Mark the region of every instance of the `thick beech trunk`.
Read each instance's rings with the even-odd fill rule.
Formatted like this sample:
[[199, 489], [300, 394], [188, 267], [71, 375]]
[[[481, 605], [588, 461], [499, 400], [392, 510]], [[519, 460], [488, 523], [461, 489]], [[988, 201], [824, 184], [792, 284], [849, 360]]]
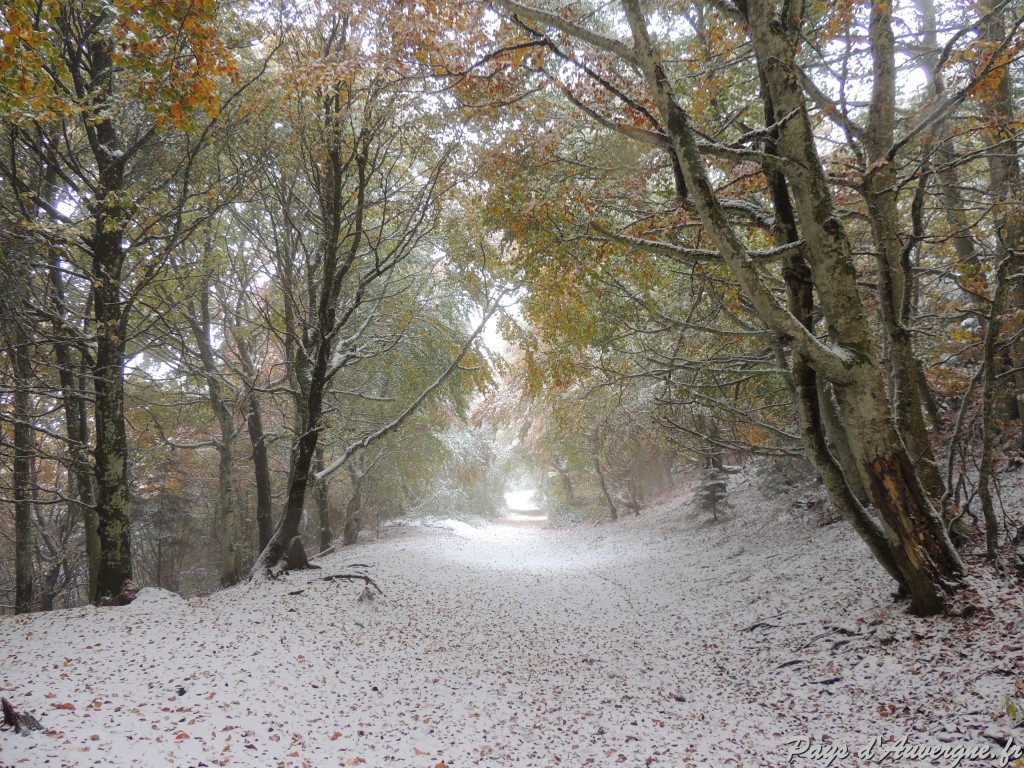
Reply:
[[710, 184], [687, 117], [676, 102], [636, 0], [622, 0], [633, 35], [636, 54], [654, 96], [697, 210], [708, 232], [762, 319], [795, 351], [807, 357], [808, 365], [832, 381], [854, 453], [883, 521], [897, 567], [911, 595], [915, 611], [931, 614], [943, 609], [942, 591], [954, 587], [964, 569], [925, 491], [893, 421], [880, 367], [873, 356], [871, 334], [859, 295], [851, 245], [833, 206], [831, 188], [821, 163], [794, 60], [795, 29], [788, 32], [776, 16], [774, 2], [755, 0], [743, 4], [755, 53], [774, 112], [774, 123], [779, 126], [777, 146], [792, 194], [803, 240], [807, 242], [808, 266], [834, 348], [843, 350], [839, 357], [824, 348], [777, 302], [760, 280], [741, 240], [731, 227]]
[[892, 385], [890, 395], [898, 429], [914, 462], [925, 488], [934, 500], [942, 499], [945, 490], [927, 431], [916, 359], [909, 330], [913, 279], [909, 249], [904, 248], [901, 236], [896, 177], [893, 165], [886, 157], [895, 140], [896, 84], [895, 41], [892, 29], [892, 5], [877, 2], [872, 7], [869, 31], [874, 69], [872, 98], [865, 138], [868, 168], [863, 189], [874, 237], [879, 267], [878, 294], [881, 316], [890, 346], [889, 367]]
[[[905, 584], [883, 529], [865, 508], [866, 493], [857, 464], [850, 448], [848, 435], [826, 385], [801, 352], [793, 352], [791, 370], [805, 454], [817, 470], [833, 503], [844, 518], [859, 534], [881, 565], [901, 585]], [[813, 331], [814, 292], [811, 271], [802, 255], [790, 255], [784, 259], [783, 272], [787, 287], [788, 309], [803, 326]], [[798, 242], [799, 232], [791, 199], [784, 174], [768, 168], [766, 173], [775, 212], [774, 233], [775, 245]], [[766, 124], [773, 125], [775, 111], [762, 71], [761, 80]], [[777, 155], [778, 128], [772, 128], [765, 152]], [[831, 435], [832, 447], [827, 443]]]
[[124, 338], [125, 326], [119, 294], [123, 260], [120, 230], [104, 231], [108, 218], [102, 215], [97, 218], [97, 231], [93, 240], [94, 307], [96, 326], [96, 350], [93, 370], [96, 442], [95, 451], [97, 494], [97, 530], [100, 549], [96, 588], [92, 596], [94, 602], [120, 594], [126, 582], [132, 579], [127, 446], [124, 413]]
[[[90, 110], [82, 115], [85, 133], [97, 170], [96, 194], [92, 202], [92, 230], [85, 243], [91, 260], [93, 315], [95, 323], [95, 351], [92, 363], [92, 374], [95, 403], [95, 462], [97, 533], [99, 549], [96, 585], [91, 597], [93, 601], [116, 600], [132, 577], [128, 475], [128, 457], [124, 411], [124, 366], [128, 320], [122, 289], [126, 221], [129, 215], [126, 187], [124, 145], [105, 107], [114, 96], [114, 66], [111, 40], [98, 34], [88, 45], [89, 70], [72, 67], [72, 79], [79, 99], [90, 99]], [[78, 67], [82, 64], [77, 58], [73, 63]]]
[[964, 574], [964, 567], [949, 538], [944, 523], [923, 488], [915, 467], [892, 421], [881, 380], [876, 371], [867, 369], [863, 382], [837, 388], [837, 393], [851, 439], [851, 447], [867, 478], [870, 497], [881, 516], [896, 562], [910, 592], [915, 610], [924, 614], [938, 612], [943, 606], [943, 592], [953, 590]]

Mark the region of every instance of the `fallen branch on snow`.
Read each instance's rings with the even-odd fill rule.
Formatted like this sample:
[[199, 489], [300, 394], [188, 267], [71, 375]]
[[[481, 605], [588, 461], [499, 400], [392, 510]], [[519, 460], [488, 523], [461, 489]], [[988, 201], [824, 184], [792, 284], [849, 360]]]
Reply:
[[802, 650], [808, 648], [820, 639], [836, 634], [841, 634], [851, 638], [854, 637], [860, 636], [861, 633], [841, 627], [833, 626], [827, 631], [817, 635], [805, 644], [799, 647], [797, 650]]
[[769, 620], [778, 618], [784, 615], [782, 613], [777, 613], [777, 614], [760, 619], [754, 623], [738, 631], [741, 632], [749, 632], [761, 628], [777, 628], [779, 625], [771, 624]]
[[351, 574], [336, 574], [323, 577], [322, 581], [348, 580], [346, 581], [363, 581], [366, 585], [371, 586], [381, 595], [385, 596], [383, 590], [368, 576], [364, 574], [353, 573]]

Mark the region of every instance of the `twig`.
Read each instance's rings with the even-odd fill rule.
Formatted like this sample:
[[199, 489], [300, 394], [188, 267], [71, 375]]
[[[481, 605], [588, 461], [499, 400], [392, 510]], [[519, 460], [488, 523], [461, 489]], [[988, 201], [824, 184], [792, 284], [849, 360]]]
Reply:
[[323, 577], [323, 581], [343, 580], [354, 581], [358, 580], [363, 582], [368, 585], [373, 587], [380, 595], [385, 596], [385, 594], [372, 578], [364, 574], [337, 574]]
[[780, 664], [776, 666], [776, 669], [780, 669], [800, 664], [804, 664], [807, 663], [806, 660], [800, 659], [794, 659]]
[[742, 632], [749, 632], [761, 628], [767, 629], [770, 628], [778, 628], [779, 625], [772, 624], [763, 620], [762, 622], [758, 622], [740, 630]]
[[778, 618], [785, 614], [781, 613], [777, 613], [777, 614], [766, 617], [757, 621], [749, 626], [738, 631], [743, 632], [749, 632], [759, 628], [774, 628], [778, 625], [769, 624], [769, 620]]

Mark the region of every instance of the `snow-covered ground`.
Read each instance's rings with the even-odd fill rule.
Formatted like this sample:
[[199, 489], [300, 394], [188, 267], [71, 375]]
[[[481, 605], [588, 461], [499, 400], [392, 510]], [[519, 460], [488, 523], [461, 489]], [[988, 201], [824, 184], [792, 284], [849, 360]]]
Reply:
[[[1022, 729], [1011, 730], [1003, 697], [1024, 695], [1024, 610], [1019, 589], [974, 569], [977, 588], [960, 601], [973, 606], [964, 617], [929, 620], [908, 617], [889, 598], [890, 587], [846, 525], [815, 527], [786, 513], [787, 501], [762, 502], [752, 484], [744, 480], [733, 496], [737, 509], [716, 525], [694, 517], [683, 495], [667, 499], [622, 522], [558, 532], [527, 524], [475, 527], [454, 522], [392, 529], [381, 539], [319, 560], [321, 568], [188, 601], [148, 589], [128, 608], [88, 608], [0, 620], [0, 695], [37, 716], [48, 731], [23, 736], [0, 731], [0, 764], [7, 766], [312, 766], [556, 766], [826, 766], [832, 749], [850, 751], [831, 765], [955, 765], [956, 750], [984, 747], [991, 755], [963, 765], [1000, 765], [998, 738], [1024, 745]], [[368, 573], [386, 596], [359, 601], [364, 583], [323, 579], [338, 573]], [[921, 761], [890, 754], [904, 735], [907, 747], [943, 747], [947, 754]], [[880, 738], [873, 758], [856, 755]], [[803, 738], [809, 749], [787, 763]]]

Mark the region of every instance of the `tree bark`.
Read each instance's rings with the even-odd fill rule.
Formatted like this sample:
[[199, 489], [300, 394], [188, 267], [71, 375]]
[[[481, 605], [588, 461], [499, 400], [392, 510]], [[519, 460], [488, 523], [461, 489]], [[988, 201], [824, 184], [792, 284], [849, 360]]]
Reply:
[[891, 349], [889, 363], [892, 385], [890, 396], [898, 429], [916, 466], [923, 484], [933, 500], [941, 499], [945, 490], [927, 431], [918, 376], [918, 367], [909, 330], [913, 276], [909, 250], [903, 247], [900, 235], [896, 174], [887, 153], [895, 141], [896, 86], [895, 42], [892, 29], [892, 4], [876, 3], [872, 6], [869, 29], [874, 73], [871, 104], [865, 138], [867, 168], [863, 188], [875, 242], [879, 267], [878, 296], [882, 319]]
[[608, 490], [604, 474], [601, 468], [599, 457], [594, 457], [594, 468], [598, 477], [602, 494], [608, 506], [611, 518], [614, 522], [618, 520], [618, 510]]
[[573, 505], [576, 503], [572, 479], [567, 467], [566, 461], [560, 457], [556, 457], [552, 463], [559, 477], [566, 503]]
[[982, 363], [984, 375], [982, 393], [982, 453], [979, 464], [978, 490], [985, 522], [986, 538], [986, 551], [988, 559], [993, 560], [997, 557], [1000, 528], [995, 512], [991, 491], [993, 475], [993, 457], [996, 426], [995, 412], [996, 396], [996, 381], [998, 373], [996, 354], [1008, 289], [1008, 274], [1012, 259], [1006, 256], [998, 266], [995, 277], [995, 289], [983, 344]]
[[366, 474], [364, 470], [361, 456], [355, 456], [346, 466], [351, 482], [351, 494], [346, 505], [343, 533], [343, 546], [349, 546], [357, 543], [359, 530], [358, 517], [363, 505], [362, 490]]
[[87, 42], [91, 77], [87, 83], [78, 52], [69, 52], [71, 72], [79, 99], [92, 99], [91, 109], [83, 114], [85, 132], [97, 169], [97, 185], [93, 204], [92, 231], [86, 241], [91, 260], [96, 345], [92, 368], [95, 399], [97, 533], [100, 547], [94, 602], [115, 598], [132, 576], [127, 444], [124, 411], [124, 366], [128, 320], [121, 293], [125, 256], [125, 227], [129, 213], [124, 193], [126, 189], [125, 164], [122, 141], [106, 109], [114, 94], [114, 68], [111, 39], [99, 33]]
[[93, 374], [95, 397], [96, 463], [98, 535], [100, 550], [96, 589], [92, 596], [94, 602], [120, 594], [126, 582], [132, 579], [127, 447], [124, 412], [124, 334], [126, 327], [119, 296], [123, 255], [119, 227], [112, 232], [103, 231], [111, 217], [115, 220], [119, 212], [105, 209], [98, 217], [92, 244], [95, 285], [94, 307], [96, 326], [96, 350]]
[[[319, 527], [319, 552], [325, 551], [333, 544], [334, 536], [331, 528], [330, 511], [330, 503], [328, 491], [328, 482], [327, 478], [315, 480], [317, 511]], [[318, 446], [316, 450], [316, 471], [321, 472], [325, 467], [323, 446]]]
[[31, 397], [30, 393], [32, 369], [28, 348], [29, 340], [22, 327], [19, 319], [15, 319], [14, 342], [11, 351], [15, 382], [14, 403], [14, 456], [12, 473], [15, 515], [15, 569], [16, 573], [15, 614], [27, 613], [33, 610], [34, 605], [33, 572], [34, 568], [32, 512], [33, 504], [33, 476], [32, 467], [35, 442], [32, 427]]
[[779, 124], [778, 153], [789, 162], [785, 167], [808, 254], [814, 255], [808, 265], [832, 341], [845, 352], [837, 359], [820, 345], [790, 313], [782, 310], [759, 279], [742, 242], [732, 230], [710, 184], [687, 117], [674, 98], [636, 0], [622, 0], [638, 56], [694, 199], [694, 206], [718, 249], [746, 292], [754, 308], [777, 334], [807, 358], [809, 364], [832, 381], [856, 459], [868, 483], [868, 490], [883, 519], [897, 565], [910, 592], [914, 611], [933, 614], [944, 607], [943, 591], [955, 587], [963, 573], [962, 564], [917, 475], [893, 421], [880, 369], [873, 357], [871, 335], [859, 296], [851, 246], [833, 205], [830, 185], [821, 163], [794, 59], [795, 47], [779, 24], [772, 3], [762, 0], [745, 3], [751, 39], [775, 111], [773, 124]]
[[256, 516], [260, 553], [267, 546], [273, 534], [273, 512], [272, 483], [266, 437], [263, 425], [261, 406], [257, 388], [257, 372], [246, 340], [236, 332], [235, 337], [236, 347], [246, 381], [246, 424], [251, 446], [253, 467], [256, 490]]
[[[833, 503], [843, 517], [863, 539], [876, 559], [899, 585], [905, 584], [889, 542], [882, 528], [865, 509], [867, 495], [857, 463], [850, 448], [849, 439], [827, 385], [810, 365], [804, 355], [797, 351], [792, 354], [791, 372], [805, 453], [819, 474]], [[814, 287], [811, 271], [802, 255], [795, 254], [784, 257], [783, 273], [787, 288], [788, 309], [799, 322], [812, 332], [814, 325]], [[799, 231], [785, 175], [768, 167], [765, 173], [771, 193], [775, 215], [773, 234], [776, 246], [799, 241]], [[776, 156], [779, 129], [775, 126], [775, 112], [765, 75], [761, 70], [762, 97], [766, 125], [771, 125], [764, 151]], [[832, 436], [832, 447], [827, 441]]]
[[843, 471], [852, 492], [862, 506], [867, 507], [871, 502], [860, 469], [855, 461], [848, 434], [841, 417], [830, 385], [819, 377], [817, 381], [819, 410], [828, 448]]
[[[1024, 225], [1020, 222], [1021, 182], [1018, 135], [1015, 124], [1016, 110], [1013, 95], [1012, 69], [1005, 63], [988, 77], [999, 78], [993, 95], [981, 99], [989, 128], [991, 145], [986, 154], [989, 169], [990, 189], [994, 204], [993, 217], [998, 236], [997, 241], [996, 264], [1007, 258], [1011, 259], [1009, 269], [1014, 273], [1024, 272], [1024, 255], [1021, 245], [1024, 240]], [[1021, 421], [1018, 433], [1018, 445], [1024, 448], [1024, 340], [1019, 335], [1009, 344], [1009, 355], [1012, 365], [1011, 375], [1018, 417]], [[980, 28], [980, 39], [994, 48], [1002, 43], [1007, 31], [1006, 8], [987, 16]], [[1024, 281], [1016, 280], [1008, 289], [1010, 306], [1024, 307]], [[982, 5], [983, 12], [989, 9]]]
[[74, 359], [71, 346], [64, 338], [69, 320], [66, 305], [63, 279], [56, 254], [52, 254], [49, 275], [53, 300], [53, 310], [61, 326], [55, 329], [54, 351], [57, 363], [68, 446], [70, 487], [69, 494], [70, 504], [83, 524], [88, 565], [88, 595], [94, 595], [98, 576], [100, 548], [95, 500], [95, 479], [88, 451], [90, 441], [87, 399], [84, 390], [85, 382]]
[[267, 447], [259, 399], [254, 391], [250, 391], [247, 398], [248, 402], [246, 421], [252, 449], [252, 456], [257, 498], [256, 515], [260, 552], [265, 548], [273, 533], [272, 485]]
[[218, 454], [218, 532], [220, 547], [220, 585], [227, 588], [239, 582], [240, 576], [240, 566], [238, 532], [238, 514], [234, 491], [233, 478], [234, 445], [237, 433], [235, 429], [234, 415], [226, 399], [225, 385], [215, 357], [213, 343], [208, 281], [204, 281], [200, 286], [198, 314], [192, 300], [188, 300], [189, 320], [199, 356], [209, 401], [218, 423], [220, 435], [216, 443]]

